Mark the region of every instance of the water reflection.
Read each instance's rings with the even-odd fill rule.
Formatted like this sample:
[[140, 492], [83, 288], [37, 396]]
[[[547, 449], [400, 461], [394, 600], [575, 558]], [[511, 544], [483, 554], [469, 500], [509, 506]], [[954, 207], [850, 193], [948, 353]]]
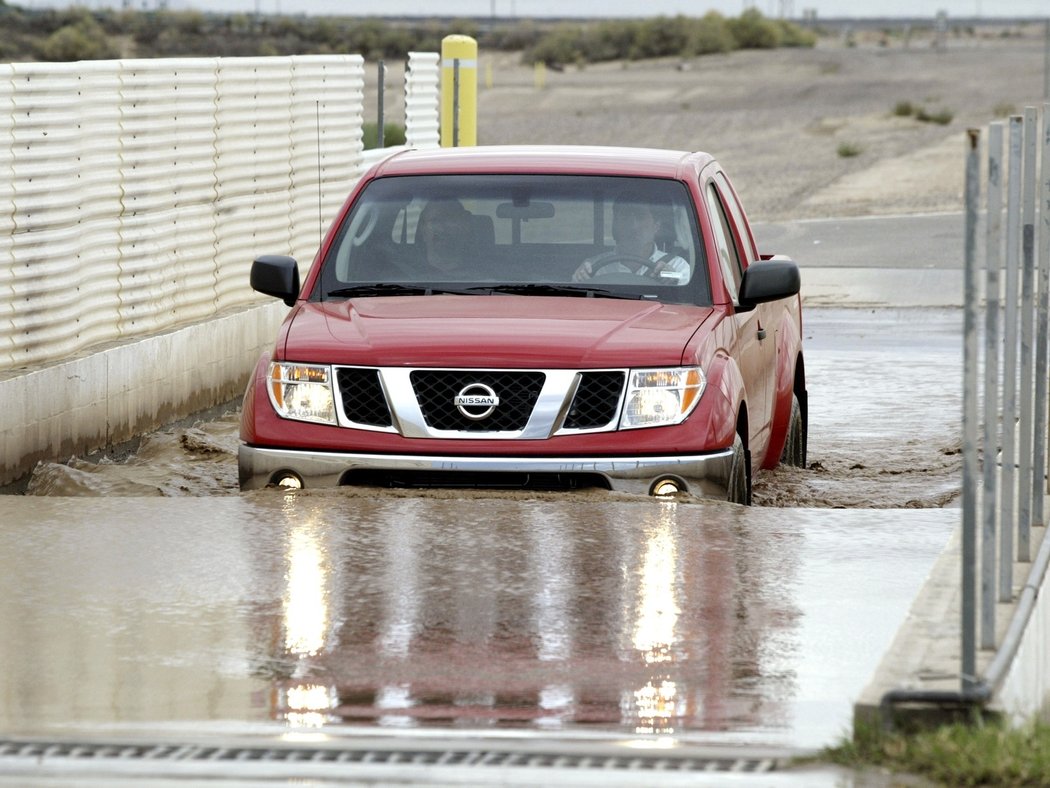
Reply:
[[682, 658], [678, 627], [680, 612], [679, 596], [682, 586], [674, 513], [677, 503], [662, 502], [652, 525], [645, 530], [645, 541], [638, 580], [637, 599], [624, 621], [633, 621], [631, 644], [635, 652], [653, 672], [653, 676], [640, 688], [624, 692], [621, 703], [625, 723], [634, 724], [635, 733], [674, 733], [676, 722], [687, 714], [684, 702], [685, 686], [680, 693], [674, 665]]
[[[754, 696], [751, 680], [769, 621], [794, 619], [790, 599], [774, 596], [749, 599], [747, 573], [782, 586], [789, 580], [770, 576], [770, 570], [791, 573], [790, 561], [763, 566], [761, 539], [741, 540], [735, 508], [683, 506], [674, 503], [545, 505], [539, 502], [487, 500], [471, 501], [393, 499], [312, 516], [310, 499], [303, 496], [288, 514], [288, 563], [284, 601], [284, 655], [292, 660], [289, 679], [302, 682], [277, 695], [276, 717], [301, 726], [360, 721], [399, 727], [425, 725], [513, 726], [525, 724], [546, 730], [601, 725], [637, 733], [671, 734], [685, 730], [720, 730], [731, 724], [761, 727], [777, 700]], [[781, 606], [777, 616], [763, 615], [770, 603]]]
[[296, 727], [317, 728], [340, 719], [333, 711], [339, 705], [338, 692], [334, 683], [317, 683], [311, 658], [321, 653], [330, 643], [333, 627], [329, 606], [335, 591], [330, 562], [332, 549], [323, 541], [329, 532], [322, 524], [319, 516], [299, 517], [294, 495], [285, 495], [283, 509], [285, 514], [295, 517], [287, 539], [285, 583], [283, 606], [284, 655], [291, 663], [290, 680], [278, 688], [276, 705], [281, 711], [279, 717]]
[[[781, 514], [714, 505], [550, 500], [300, 495], [211, 499], [11, 499], [0, 527], [0, 729], [15, 731], [72, 723], [156, 724], [165, 721], [275, 721], [304, 734], [346, 723], [401, 727], [526, 727], [559, 733], [589, 728], [620, 733], [735, 735], [777, 741], [802, 723], [836, 737], [849, 719], [850, 692], [859, 693], [954, 521], [940, 513], [866, 513], [863, 526], [839, 512]], [[896, 528], [891, 551], [883, 546], [888, 528]], [[840, 717], [821, 712], [836, 701]], [[835, 627], [820, 629], [821, 616], [830, 617]]]

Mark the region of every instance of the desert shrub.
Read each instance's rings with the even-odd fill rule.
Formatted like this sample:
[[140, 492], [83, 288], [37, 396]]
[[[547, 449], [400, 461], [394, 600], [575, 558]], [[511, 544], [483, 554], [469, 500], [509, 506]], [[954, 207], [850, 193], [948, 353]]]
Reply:
[[769, 49], [779, 47], [781, 40], [781, 29], [774, 21], [768, 19], [757, 9], [752, 8], [743, 12], [740, 16], [729, 20], [729, 27], [738, 48], [745, 49]]
[[523, 59], [528, 63], [542, 62], [548, 65], [554, 65], [574, 62], [582, 52], [582, 33], [578, 25], [565, 24], [560, 26], [545, 35], [532, 47], [523, 54]]
[[689, 50], [690, 38], [689, 26], [685, 17], [679, 16], [672, 18], [660, 16], [640, 22], [634, 29], [634, 39], [628, 54], [633, 59], [640, 59], [682, 54]]
[[893, 115], [900, 117], [910, 117], [916, 113], [917, 107], [912, 102], [905, 100], [896, 102], [893, 111]]
[[818, 39], [815, 33], [787, 20], [777, 20], [780, 36], [780, 46], [786, 47], [809, 48], [815, 47]]
[[119, 56], [118, 51], [97, 22], [91, 16], [85, 16], [76, 22], [60, 28], [47, 37], [40, 47], [38, 54], [43, 61], [64, 62], [84, 60], [110, 59]]
[[689, 31], [689, 39], [687, 47], [687, 54], [699, 55], [729, 52], [735, 48], [736, 43], [727, 21], [721, 14], [711, 11], [700, 19], [692, 22]]
[[932, 123], [940, 125], [946, 125], [950, 123], [954, 116], [950, 110], [942, 109], [932, 112], [920, 107], [915, 114], [916, 119], [923, 122]]
[[838, 144], [837, 153], [840, 158], [850, 158], [858, 156], [863, 153], [863, 148], [858, 144], [845, 141]]
[[[384, 147], [391, 147], [405, 144], [406, 139], [404, 126], [390, 123], [384, 123]], [[363, 124], [362, 141], [365, 151], [378, 147], [378, 123], [371, 122]]]

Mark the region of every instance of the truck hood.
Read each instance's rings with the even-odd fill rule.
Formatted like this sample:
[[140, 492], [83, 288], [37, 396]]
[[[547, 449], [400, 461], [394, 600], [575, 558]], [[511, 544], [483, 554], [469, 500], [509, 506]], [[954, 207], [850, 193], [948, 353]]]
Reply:
[[377, 366], [422, 366], [537, 368], [668, 366], [681, 364], [685, 345], [714, 311], [709, 307], [618, 299], [488, 295], [484, 296], [433, 295], [425, 296], [359, 298], [345, 301], [308, 302], [300, 306], [288, 327], [284, 355], [287, 360]]

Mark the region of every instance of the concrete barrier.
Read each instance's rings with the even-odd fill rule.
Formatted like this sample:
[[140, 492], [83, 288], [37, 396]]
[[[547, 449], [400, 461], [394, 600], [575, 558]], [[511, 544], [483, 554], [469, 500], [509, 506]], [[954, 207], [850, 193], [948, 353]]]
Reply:
[[171, 421], [239, 397], [260, 353], [273, 345], [278, 327], [288, 308], [276, 300], [257, 305], [233, 308], [210, 319], [127, 342], [98, 348], [65, 361], [30, 369], [7, 370], [0, 375], [0, 485], [8, 485], [31, 471], [37, 462], [85, 454], [112, 446], [155, 429]]

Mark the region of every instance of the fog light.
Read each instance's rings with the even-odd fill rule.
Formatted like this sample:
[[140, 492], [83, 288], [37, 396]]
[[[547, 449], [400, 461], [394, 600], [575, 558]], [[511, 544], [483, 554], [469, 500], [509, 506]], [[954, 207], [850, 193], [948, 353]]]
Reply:
[[303, 483], [301, 478], [293, 473], [285, 472], [275, 477], [274, 483], [277, 487], [288, 490], [298, 490], [303, 488]]
[[658, 480], [651, 489], [651, 494], [655, 496], [672, 496], [680, 492], [682, 488], [676, 480], [670, 478]]

